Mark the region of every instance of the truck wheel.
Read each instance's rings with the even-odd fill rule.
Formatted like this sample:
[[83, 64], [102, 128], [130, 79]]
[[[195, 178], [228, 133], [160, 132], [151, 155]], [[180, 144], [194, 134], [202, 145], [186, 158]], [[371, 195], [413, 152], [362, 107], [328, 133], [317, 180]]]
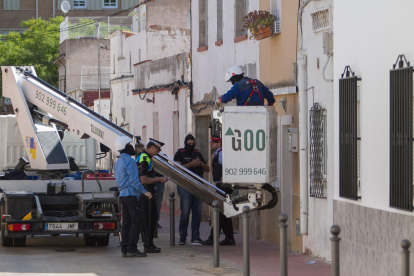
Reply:
[[97, 241], [97, 239], [89, 236], [86, 234], [83, 235], [84, 239], [85, 246], [95, 246], [95, 245]]
[[108, 246], [109, 244], [109, 236], [107, 237], [100, 237], [96, 238], [97, 242], [97, 245], [100, 246]]
[[13, 238], [11, 238], [5, 237], [5, 225], [1, 225], [1, 242], [3, 247], [9, 247], [13, 246]]
[[14, 246], [17, 247], [25, 247], [26, 245], [26, 236], [22, 238], [14, 238]]

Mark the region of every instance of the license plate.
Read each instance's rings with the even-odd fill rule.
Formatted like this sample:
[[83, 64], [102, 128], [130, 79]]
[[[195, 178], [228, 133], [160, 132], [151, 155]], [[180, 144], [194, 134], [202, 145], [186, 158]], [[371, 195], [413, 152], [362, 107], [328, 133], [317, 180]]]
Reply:
[[78, 230], [78, 223], [45, 223], [45, 230]]

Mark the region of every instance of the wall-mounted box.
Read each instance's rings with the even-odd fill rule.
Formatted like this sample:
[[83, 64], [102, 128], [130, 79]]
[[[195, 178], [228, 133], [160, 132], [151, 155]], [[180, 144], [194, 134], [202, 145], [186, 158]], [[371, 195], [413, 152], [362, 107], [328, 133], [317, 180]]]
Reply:
[[298, 129], [296, 128], [288, 128], [289, 138], [289, 152], [298, 152]]

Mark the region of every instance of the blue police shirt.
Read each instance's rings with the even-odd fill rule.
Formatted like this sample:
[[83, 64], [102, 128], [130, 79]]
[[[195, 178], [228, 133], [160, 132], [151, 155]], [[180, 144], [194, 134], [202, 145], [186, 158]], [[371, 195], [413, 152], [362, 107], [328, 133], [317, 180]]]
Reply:
[[138, 172], [138, 168], [134, 160], [129, 154], [122, 153], [116, 162], [114, 166], [115, 176], [116, 180], [120, 193], [119, 197], [136, 196], [139, 198], [141, 194], [145, 194], [147, 191], [143, 186], [140, 181]]
[[[230, 101], [235, 98], [237, 99], [237, 106], [243, 106], [246, 100], [250, 95], [252, 91], [253, 87], [248, 80], [253, 80], [249, 78], [245, 77], [243, 79], [233, 85], [233, 87], [221, 97], [222, 103], [226, 103]], [[275, 101], [274, 97], [272, 92], [258, 80], [255, 80], [260, 93], [263, 99], [267, 99], [268, 103], [274, 103]], [[254, 104], [258, 105], [262, 105], [265, 103], [261, 99], [259, 95], [255, 92], [250, 100], [249, 105]]]

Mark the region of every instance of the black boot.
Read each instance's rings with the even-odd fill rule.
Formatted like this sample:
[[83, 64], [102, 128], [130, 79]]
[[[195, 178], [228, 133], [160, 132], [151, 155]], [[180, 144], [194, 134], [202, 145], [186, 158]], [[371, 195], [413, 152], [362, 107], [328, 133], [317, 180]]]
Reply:
[[219, 245], [222, 246], [233, 246], [235, 245], [235, 241], [234, 238], [226, 238], [220, 242]]
[[148, 246], [146, 245], [144, 245], [144, 252], [147, 253], [160, 253], [161, 251], [161, 249], [157, 247], [153, 244], [152, 244]]

